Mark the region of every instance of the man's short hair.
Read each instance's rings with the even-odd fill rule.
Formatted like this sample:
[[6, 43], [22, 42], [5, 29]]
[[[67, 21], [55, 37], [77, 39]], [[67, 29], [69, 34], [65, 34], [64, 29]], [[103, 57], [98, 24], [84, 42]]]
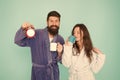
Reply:
[[47, 18], [47, 22], [49, 18], [51, 16], [58, 17], [60, 21], [60, 19], [61, 15], [56, 11], [52, 11], [48, 13]]

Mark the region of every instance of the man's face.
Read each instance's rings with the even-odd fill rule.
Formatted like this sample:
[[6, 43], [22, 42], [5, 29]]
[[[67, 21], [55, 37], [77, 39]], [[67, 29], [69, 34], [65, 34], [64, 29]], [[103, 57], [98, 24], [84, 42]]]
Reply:
[[55, 35], [58, 34], [59, 26], [60, 26], [60, 22], [59, 18], [54, 16], [50, 16], [47, 22], [47, 26], [49, 27], [47, 27], [49, 32], [51, 35]]

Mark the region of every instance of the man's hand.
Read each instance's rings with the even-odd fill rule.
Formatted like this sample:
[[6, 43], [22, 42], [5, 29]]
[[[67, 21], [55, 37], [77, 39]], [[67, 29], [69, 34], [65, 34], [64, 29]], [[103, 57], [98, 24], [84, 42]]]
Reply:
[[28, 22], [24, 22], [26, 23], [23, 23], [21, 27], [22, 27], [23, 30], [28, 29], [30, 27], [34, 29], [33, 25]]
[[63, 47], [58, 41], [57, 46], [58, 57], [59, 56], [63, 55], [62, 54]]

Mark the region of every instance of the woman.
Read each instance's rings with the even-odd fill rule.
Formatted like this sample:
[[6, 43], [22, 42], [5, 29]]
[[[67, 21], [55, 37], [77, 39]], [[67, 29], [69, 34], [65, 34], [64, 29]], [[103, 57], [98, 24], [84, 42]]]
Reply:
[[105, 56], [101, 51], [96, 48], [93, 47], [92, 42], [90, 38], [89, 32], [88, 31], [85, 25], [83, 24], [76, 24], [73, 29], [72, 31], [72, 35], [76, 38], [75, 43], [68, 42], [70, 41], [68, 39], [64, 45], [64, 51], [62, 57], [62, 62], [65, 67], [69, 68], [69, 80], [95, 80], [95, 78], [93, 74], [93, 72], [96, 73], [101, 69], [103, 65], [105, 60]]

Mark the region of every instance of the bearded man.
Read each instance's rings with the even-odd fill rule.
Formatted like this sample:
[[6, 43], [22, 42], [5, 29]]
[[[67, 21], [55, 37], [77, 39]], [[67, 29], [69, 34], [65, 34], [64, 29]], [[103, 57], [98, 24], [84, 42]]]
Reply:
[[[14, 41], [15, 43], [16, 44], [22, 47], [30, 47], [31, 51], [32, 61], [32, 69], [31, 80], [59, 80], [59, 71], [58, 62], [62, 61], [61, 60], [61, 56], [62, 56], [63, 49], [62, 45], [64, 44], [64, 40], [63, 37], [62, 37], [58, 34], [60, 25], [60, 19], [61, 15], [56, 11], [52, 11], [48, 13], [47, 18], [47, 27], [46, 27], [43, 29], [37, 29], [33, 28], [35, 27], [29, 23], [23, 23], [21, 27], [16, 33]], [[25, 35], [25, 31], [29, 26], [33, 26], [31, 27], [36, 30], [35, 31], [35, 36], [30, 38]], [[52, 44], [53, 42], [54, 44], [54, 45]]]

